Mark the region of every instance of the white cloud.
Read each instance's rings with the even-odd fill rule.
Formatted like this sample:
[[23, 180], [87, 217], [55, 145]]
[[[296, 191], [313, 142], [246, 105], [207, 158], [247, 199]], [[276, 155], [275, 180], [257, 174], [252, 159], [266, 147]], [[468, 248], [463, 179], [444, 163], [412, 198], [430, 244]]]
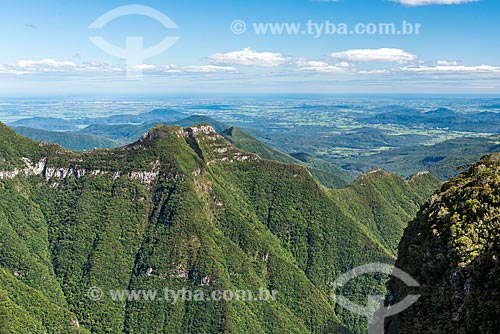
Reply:
[[297, 62], [300, 72], [324, 73], [336, 74], [337, 73], [348, 73], [351, 69], [352, 65], [346, 62], [343, 62], [333, 65], [320, 61], [307, 61], [301, 60]]
[[365, 75], [391, 75], [396, 76], [407, 75], [411, 73], [430, 76], [441, 75], [467, 76], [469, 78], [489, 76], [498, 76], [500, 73], [500, 67], [488, 65], [469, 66], [461, 65], [456, 61], [439, 61], [434, 65], [427, 65], [423, 62], [418, 62], [418, 64], [397, 67], [377, 68], [358, 68], [352, 64], [345, 61], [333, 64], [321, 61], [309, 61], [301, 58], [295, 64], [300, 72], [334, 74]]
[[500, 74], [500, 67], [497, 67], [489, 65], [470, 66], [458, 65], [448, 62], [447, 64], [443, 64], [435, 66], [423, 66], [403, 67], [399, 69], [400, 71], [417, 73], [446, 74], [446, 73], [451, 74]]
[[177, 73], [204, 73], [233, 72], [233, 73], [238, 71], [233, 67], [226, 66], [206, 65], [196, 65], [190, 66], [178, 67], [174, 65], [161, 65], [159, 66], [147, 64], [137, 66], [133, 69], [143, 71], [146, 73], [160, 74]]
[[442, 66], [457, 66], [458, 64], [458, 62], [456, 61], [437, 61], [437, 65]]
[[[183, 73], [182, 69], [177, 67], [177, 66], [171, 64], [169, 65], [156, 65], [146, 64], [142, 64], [140, 65], [134, 66], [133, 68], [128, 70], [135, 71], [141, 71], [145, 73], [161, 74], [178, 73]], [[122, 67], [122, 71], [124, 71], [127, 69], [124, 67]]]
[[[360, 71], [358, 71], [354, 65], [344, 61], [334, 64], [330, 64], [326, 62], [320, 61], [300, 59], [294, 64], [298, 67], [298, 71], [301, 72], [317, 73], [332, 74], [350, 74], [363, 73]], [[366, 70], [365, 73], [369, 73]]]
[[377, 74], [385, 74], [390, 73], [390, 70], [386, 69], [375, 69], [373, 70], [361, 70], [357, 71], [357, 73], [362, 74], [376, 75]]
[[353, 65], [349, 63], [345, 62], [339, 62], [341, 63], [337, 63], [336, 66], [343, 68], [348, 68], [353, 67]]
[[17, 64], [18, 67], [25, 68], [73, 68], [77, 66], [74, 62], [70, 61], [58, 61], [51, 59], [47, 58], [49, 59], [37, 60], [39, 61], [31, 60], [20, 60]]
[[329, 55], [333, 58], [344, 59], [348, 61], [359, 62], [368, 62], [372, 61], [383, 62], [391, 62], [404, 63], [411, 62], [417, 59], [417, 56], [400, 49], [388, 48], [383, 48], [379, 49], [358, 49], [332, 53]]
[[242, 50], [226, 53], [220, 53], [214, 54], [208, 57], [208, 59], [212, 64], [219, 65], [239, 65], [250, 66], [269, 67], [273, 67], [278, 66], [287, 62], [291, 59], [284, 57], [281, 53], [261, 52], [257, 52], [250, 48], [246, 48]]
[[157, 69], [157, 66], [148, 64], [140, 64], [142, 65], [137, 65], [132, 68], [135, 70], [141, 70], [145, 71], [149, 70], [153, 70]]
[[[415, 60], [409, 64], [407, 60], [414, 58], [401, 56], [408, 53], [404, 51], [398, 52], [385, 52], [378, 50], [353, 50], [341, 52], [344, 58], [334, 62], [299, 59], [293, 62], [288, 62], [295, 67], [288, 66], [279, 75], [289, 75], [293, 77], [298, 73], [319, 74], [345, 76], [367, 76], [388, 75], [395, 78], [402, 77], [407, 77], [411, 74], [427, 77], [461, 77], [469, 79], [478, 78], [500, 78], [500, 67], [489, 65], [466, 66], [457, 61], [449, 61], [441, 60], [430, 63]], [[0, 74], [18, 76], [29, 75], [75, 76], [107, 77], [124, 76], [127, 71], [125, 65], [112, 65], [104, 63], [63, 61], [51, 59], [41, 60], [22, 60], [12, 64], [0, 64]], [[226, 65], [207, 64], [186, 66], [177, 66], [172, 64], [162, 65], [142, 64], [131, 70], [141, 71], [146, 75], [158, 76], [205, 75], [218, 74], [230, 77], [240, 72], [235, 67]], [[392, 61], [402, 64], [383, 67], [378, 64], [371, 64], [376, 66], [365, 64], [357, 66], [352, 61], [360, 61], [375, 60], [387, 62]], [[277, 73], [269, 73], [270, 77]]]
[[2, 65], [2, 71], [6, 73], [15, 74], [42, 73], [64, 72], [71, 70], [73, 71], [77, 69], [77, 65], [73, 62], [69, 61], [58, 61], [51, 59], [45, 59], [41, 60], [21, 60], [16, 63], [7, 65]]
[[41, 60], [21, 60], [16, 63], [0, 65], [0, 73], [17, 75], [61, 73], [81, 73], [90, 72], [111, 73], [124, 71], [120, 67], [114, 66], [108, 64], [102, 63], [87, 62], [83, 63], [77, 63], [70, 61], [59, 61], [48, 58]]
[[479, 0], [391, 0], [391, 1], [400, 3], [407, 6], [416, 6], [435, 5], [451, 5], [467, 3], [476, 2], [481, 1]]
[[183, 71], [187, 73], [206, 73], [225, 72], [237, 72], [237, 71], [234, 67], [228, 66], [205, 65], [204, 65], [200, 65], [202, 66], [187, 66], [182, 68]]
[[[83, 63], [75, 63], [71, 61], [59, 61], [52, 59], [44, 59], [42, 60], [21, 60], [13, 64], [0, 64], [0, 74], [21, 75], [48, 74], [80, 74], [85, 73], [96, 74], [123, 73], [127, 70], [124, 65], [116, 66], [104, 63], [85, 62]], [[219, 72], [232, 73], [238, 71], [233, 67], [227, 66], [205, 65], [178, 67], [174, 65], [161, 65], [141, 64], [132, 68], [132, 71], [142, 71], [146, 73], [160, 74], [179, 73], [214, 73]]]

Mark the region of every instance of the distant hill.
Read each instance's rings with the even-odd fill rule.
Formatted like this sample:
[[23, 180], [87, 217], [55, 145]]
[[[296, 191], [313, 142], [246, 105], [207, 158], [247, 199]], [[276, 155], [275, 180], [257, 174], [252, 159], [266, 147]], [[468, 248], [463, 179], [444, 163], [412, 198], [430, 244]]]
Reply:
[[344, 189], [332, 191], [332, 195], [343, 209], [347, 213], [357, 221], [361, 221], [373, 234], [381, 244], [386, 245], [395, 255], [401, 236], [400, 231], [407, 227], [407, 222], [413, 218], [415, 210], [418, 210], [419, 204], [425, 201], [431, 193], [440, 186], [441, 182], [428, 172], [420, 172], [408, 180], [404, 180], [395, 173], [388, 173], [381, 170], [374, 170], [357, 178], [353, 184]]
[[189, 116], [184, 113], [176, 110], [166, 109], [156, 109], [149, 112], [142, 113], [137, 115], [133, 114], [112, 115], [106, 118], [106, 123], [111, 124], [118, 124], [141, 123], [150, 123], [157, 122], [155, 123], [170, 122], [185, 118]]
[[[321, 175], [319, 172], [327, 172], [335, 175], [348, 184], [352, 183], [354, 180], [360, 173], [355, 173], [344, 169], [334, 164], [318, 158], [306, 153], [292, 153], [291, 156], [304, 163], [311, 169], [318, 171], [318, 173], [313, 173], [317, 178], [321, 180]], [[337, 187], [331, 187], [336, 189]], [[339, 189], [343, 187], [338, 187]]]
[[241, 129], [235, 127], [231, 127], [222, 131], [220, 134], [234, 145], [245, 151], [252, 152], [258, 154], [261, 158], [271, 160], [279, 161], [285, 163], [299, 163], [301, 162], [287, 154], [281, 152], [277, 150], [271, 148], [265, 145]]
[[500, 135], [496, 135], [485, 137], [465, 137], [447, 140], [436, 144], [423, 146], [419, 145], [393, 149], [359, 159], [348, 160], [350, 159], [332, 161], [348, 169], [358, 170], [364, 172], [372, 169], [377, 166], [386, 170], [394, 172], [407, 177], [422, 170], [428, 170], [442, 181], [446, 180], [457, 175], [457, 166], [465, 166], [476, 161], [483, 155], [500, 151]]
[[214, 127], [219, 133], [227, 127], [226, 125], [211, 118], [206, 116], [193, 115], [188, 117], [177, 120], [163, 121], [145, 121], [138, 124], [94, 124], [80, 130], [79, 132], [108, 138], [114, 140], [119, 140], [121, 143], [126, 144], [136, 140], [144, 133], [159, 123], [167, 125], [179, 125], [185, 127], [201, 124], [208, 124]]
[[168, 123], [166, 124], [171, 125], [179, 125], [183, 127], [188, 127], [193, 125], [206, 124], [210, 125], [212, 127], [219, 133], [228, 128], [228, 125], [227, 125], [212, 118], [207, 116], [199, 115], [190, 115], [192, 116]]
[[306, 160], [296, 159], [293, 155], [289, 155], [267, 146], [239, 128], [231, 127], [221, 132], [224, 137], [234, 145], [243, 150], [257, 154], [264, 159], [273, 160], [285, 163], [300, 164], [304, 164], [318, 181], [325, 186], [331, 188], [345, 188], [354, 178], [350, 173], [330, 163], [312, 157]]
[[332, 144], [331, 145], [336, 147], [366, 149], [384, 147], [396, 147], [416, 145], [427, 141], [431, 138], [425, 135], [411, 134], [398, 134], [394, 132], [375, 128], [364, 127], [357, 129], [345, 133], [329, 136], [328, 139]]
[[425, 112], [409, 109], [396, 109], [392, 110], [388, 106], [386, 112], [382, 112], [369, 117], [363, 116], [359, 117], [359, 121], [368, 124], [382, 124], [403, 125], [409, 127], [445, 128], [457, 131], [477, 132], [486, 133], [495, 133], [500, 132], [500, 113], [494, 112], [488, 112], [466, 113], [458, 112], [445, 108], [441, 108]]
[[86, 118], [88, 117], [71, 118], [67, 119], [54, 117], [36, 117], [21, 119], [7, 124], [10, 126], [20, 126], [37, 129], [52, 131], [76, 131], [82, 126], [95, 125], [97, 124], [102, 125], [111, 124], [115, 125], [153, 123], [167, 123], [176, 121], [188, 117], [189, 115], [177, 110], [169, 109], [156, 109], [151, 111], [138, 114], [121, 114], [104, 117]]
[[78, 133], [85, 134], [93, 135], [107, 138], [113, 140], [120, 140], [124, 144], [129, 143], [137, 139], [150, 128], [151, 128], [158, 123], [154, 122], [153, 123], [133, 124], [96, 124], [90, 125], [78, 131]]
[[14, 122], [8, 123], [9, 126], [20, 126], [37, 129], [53, 131], [73, 131], [79, 129], [72, 121], [59, 118], [47, 117], [34, 117], [32, 118], [28, 118], [19, 120]]
[[73, 150], [90, 150], [96, 148], [110, 148], [119, 146], [116, 142], [107, 138], [75, 132], [74, 131], [66, 132], [51, 131], [35, 129], [24, 127], [12, 127], [16, 132], [24, 136], [37, 141], [54, 143]]
[[500, 111], [500, 104], [491, 104], [493, 105], [482, 106], [482, 108], [487, 109], [499, 109]]

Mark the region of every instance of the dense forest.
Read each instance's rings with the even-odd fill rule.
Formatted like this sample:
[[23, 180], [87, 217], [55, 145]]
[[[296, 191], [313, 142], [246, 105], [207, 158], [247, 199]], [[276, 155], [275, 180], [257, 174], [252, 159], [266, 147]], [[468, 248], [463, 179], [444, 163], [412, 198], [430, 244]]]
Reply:
[[[417, 303], [405, 312], [390, 319], [387, 325], [388, 333], [484, 333], [493, 334], [500, 333], [500, 266], [499, 262], [500, 250], [499, 246], [500, 226], [500, 164], [499, 155], [490, 155], [483, 158], [458, 177], [448, 181], [422, 208], [406, 230], [399, 246], [399, 253], [396, 265], [410, 274], [422, 285], [418, 292], [421, 296]], [[396, 279], [390, 283], [390, 293], [388, 301], [394, 303], [411, 291]]]
[[[138, 141], [125, 147], [78, 152], [29, 140], [0, 124], [0, 333], [210, 333], [362, 333], [366, 331], [366, 319], [357, 317], [337, 306], [330, 297], [331, 284], [338, 275], [358, 265], [375, 261], [393, 263], [397, 246], [407, 222], [413, 218], [419, 207], [440, 184], [430, 173], [420, 173], [407, 181], [394, 174], [377, 171], [361, 176], [351, 185], [342, 189], [329, 189], [320, 184], [305, 166], [272, 161], [238, 149], [207, 125], [186, 128], [158, 126], [149, 131]], [[100, 301], [89, 300], [88, 293], [90, 287], [100, 287], [103, 291], [123, 289], [199, 289], [204, 291], [223, 290], [278, 291], [277, 299], [258, 302], [223, 301], [181, 301], [174, 303], [147, 300], [115, 301], [106, 293]], [[386, 292], [383, 277], [368, 277], [347, 287], [342, 292], [362, 301], [367, 281], [371, 291]]]

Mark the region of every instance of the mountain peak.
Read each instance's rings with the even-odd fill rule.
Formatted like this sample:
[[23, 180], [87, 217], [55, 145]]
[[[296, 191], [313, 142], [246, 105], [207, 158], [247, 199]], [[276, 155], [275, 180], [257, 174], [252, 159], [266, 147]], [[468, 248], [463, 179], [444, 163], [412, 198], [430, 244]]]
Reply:
[[383, 177], [391, 175], [395, 175], [397, 174], [387, 172], [381, 169], [381, 168], [377, 168], [369, 172], [363, 174], [358, 177], [355, 181], [356, 182], [362, 182], [362, 181], [370, 179]]
[[224, 136], [225, 135], [232, 136], [235, 134], [233, 133], [237, 133], [239, 129], [235, 128], [237, 127], [232, 126], [228, 128], [223, 131]]
[[169, 126], [159, 123], [142, 135], [140, 140], [141, 142], [154, 140], [167, 137], [170, 134], [175, 133], [184, 137], [195, 137], [201, 134], [215, 136], [219, 136], [216, 131], [213, 127], [207, 124], [203, 124], [192, 126], [185, 128], [178, 126]]
[[456, 114], [453, 110], [446, 108], [442, 107], [437, 109], [429, 111], [425, 113], [426, 115], [439, 116], [453, 116]]
[[140, 141], [151, 141], [157, 139], [162, 138], [166, 136], [166, 134], [165, 130], [168, 127], [162, 124], [157, 124], [152, 128], [148, 131], [142, 135]]
[[430, 171], [426, 170], [423, 170], [416, 173], [409, 178], [409, 182], [416, 182], [421, 179], [424, 178], [431, 178], [435, 180], [436, 182], [440, 182], [439, 181]]
[[194, 136], [198, 134], [214, 135], [218, 135], [216, 131], [211, 125], [207, 124], [199, 124], [201, 125], [192, 126], [185, 129], [188, 133], [194, 135]]

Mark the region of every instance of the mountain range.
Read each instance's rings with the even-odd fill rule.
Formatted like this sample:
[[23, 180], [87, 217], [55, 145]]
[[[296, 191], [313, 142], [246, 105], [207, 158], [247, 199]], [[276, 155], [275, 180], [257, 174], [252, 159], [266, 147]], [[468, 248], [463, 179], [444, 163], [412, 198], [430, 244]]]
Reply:
[[[224, 133], [228, 139], [259, 152], [265, 157], [239, 149], [208, 124], [185, 127], [157, 125], [131, 144], [116, 148], [74, 152], [54, 144], [35, 142], [0, 124], [0, 333], [192, 333], [362, 333], [366, 331], [366, 320], [338, 307], [330, 297], [331, 284], [337, 275], [366, 262], [394, 262], [398, 244], [406, 224], [441, 183], [429, 173], [423, 171], [406, 180], [395, 174], [377, 170], [358, 177], [352, 184], [341, 189], [330, 189], [321, 185], [306, 166], [294, 163], [297, 159], [265, 147], [237, 129], [231, 128]], [[89, 299], [88, 290], [97, 287], [103, 290], [177, 289], [222, 290], [278, 291], [277, 299], [250, 303], [219, 301], [181, 301], [174, 303], [145, 300], [113, 300], [105, 293], [100, 301]], [[362, 281], [346, 287], [345, 293], [354, 296], [363, 288]], [[385, 293], [385, 280], [373, 277], [371, 287]]]
[[[356, 108], [346, 106], [323, 108], [302, 106], [305, 110], [299, 109], [300, 116], [285, 111], [281, 120], [272, 114], [260, 114], [244, 113], [235, 133], [243, 132], [248, 139], [242, 140], [230, 139], [230, 125], [205, 115], [197, 115], [190, 112], [201, 110], [208, 114], [214, 111], [226, 112], [227, 106], [187, 106], [176, 108], [157, 109], [137, 114], [118, 114], [107, 117], [83, 117], [75, 115], [62, 118], [52, 117], [38, 117], [21, 119], [7, 124], [21, 134], [35, 140], [53, 142], [71, 150], [90, 150], [96, 148], [110, 148], [123, 146], [134, 141], [158, 123], [187, 127], [196, 124], [209, 124], [218, 132], [238, 146], [250, 141], [251, 136], [256, 142], [282, 154], [274, 154], [270, 159], [307, 165], [313, 173], [325, 186], [335, 188], [345, 187], [358, 176], [377, 168], [397, 173], [406, 178], [422, 170], [428, 170], [442, 182], [458, 174], [456, 168], [477, 161], [482, 155], [497, 152], [500, 141], [497, 134], [500, 129], [500, 114], [495, 111], [470, 112], [466, 107], [460, 112], [443, 107], [427, 110], [422, 110], [403, 106], [386, 104], [357, 112], [338, 111], [345, 107], [349, 110]], [[239, 147], [250, 152], [255, 144]], [[290, 159], [290, 156], [307, 156], [309, 159]], [[253, 153], [265, 154], [262, 150]], [[222, 115], [224, 119], [228, 120], [228, 115]]]

